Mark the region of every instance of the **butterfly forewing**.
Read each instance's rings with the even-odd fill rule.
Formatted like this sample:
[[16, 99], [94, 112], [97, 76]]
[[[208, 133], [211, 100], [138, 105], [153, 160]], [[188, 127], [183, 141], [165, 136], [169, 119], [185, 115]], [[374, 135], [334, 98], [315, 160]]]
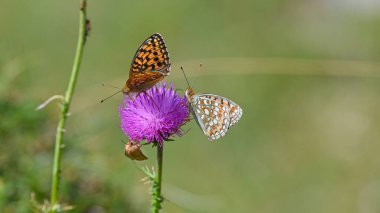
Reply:
[[242, 109], [235, 103], [231, 101], [226, 98], [216, 95], [210, 94], [196, 94], [192, 96], [191, 105], [191, 109], [199, 126], [200, 126], [206, 136], [212, 141], [222, 137], [225, 135], [230, 127], [238, 122], [242, 115]]
[[130, 76], [131, 78], [136, 73], [148, 71], [156, 71], [160, 72], [164, 75], [169, 74], [171, 62], [170, 61], [169, 56], [165, 42], [160, 34], [156, 33], [151, 36], [140, 46], [135, 54], [134, 58], [131, 65]]

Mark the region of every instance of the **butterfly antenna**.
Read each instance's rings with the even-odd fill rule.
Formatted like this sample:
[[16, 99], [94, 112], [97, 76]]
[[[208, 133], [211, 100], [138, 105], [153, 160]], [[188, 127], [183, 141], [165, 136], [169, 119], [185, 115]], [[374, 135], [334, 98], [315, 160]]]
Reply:
[[123, 91], [121, 90], [118, 91], [111, 95], [100, 101], [102, 103], [106, 100], [121, 92]]
[[102, 86], [114, 88], [119, 89], [121, 88], [115, 86], [104, 84], [106, 83], [102, 83]]
[[180, 88], [178, 88], [175, 90], [176, 94], [178, 90], [179, 91], [183, 92], [184, 91]]
[[180, 67], [184, 75], [184, 76], [189, 88], [191, 88], [188, 80], [184, 71], [183, 67]]
[[[193, 85], [192, 89], [193, 87], [194, 89], [197, 82], [198, 78], [199, 80], [199, 74], [198, 77], [194, 80]], [[202, 66], [202, 62], [201, 64], [200, 62], [198, 71], [201, 72], [203, 64]]]

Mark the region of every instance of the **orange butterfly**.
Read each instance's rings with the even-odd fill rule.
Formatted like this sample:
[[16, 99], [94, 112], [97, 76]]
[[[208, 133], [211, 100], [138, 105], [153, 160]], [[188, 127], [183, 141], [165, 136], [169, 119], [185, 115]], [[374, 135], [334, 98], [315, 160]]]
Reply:
[[129, 75], [129, 79], [127, 80], [122, 92], [130, 97], [130, 93], [135, 92], [139, 93], [144, 91], [150, 88], [160, 81], [164, 79], [165, 76], [169, 75], [171, 63], [170, 60], [166, 45], [162, 37], [159, 33], [151, 35], [148, 39], [146, 39], [136, 52], [131, 64]]

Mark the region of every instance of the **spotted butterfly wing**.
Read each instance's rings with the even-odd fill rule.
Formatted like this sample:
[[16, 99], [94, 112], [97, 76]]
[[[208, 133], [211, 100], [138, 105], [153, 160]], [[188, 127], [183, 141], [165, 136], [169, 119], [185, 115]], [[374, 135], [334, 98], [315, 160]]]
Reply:
[[170, 67], [171, 63], [169, 59], [167, 48], [162, 36], [157, 33], [151, 36], [140, 46], [136, 52], [131, 64], [130, 77], [137, 73], [148, 71], [157, 71], [165, 75], [170, 72]]
[[144, 41], [142, 45], [138, 48], [132, 61], [128, 80], [123, 91], [124, 93], [133, 92], [140, 92], [150, 88], [160, 81], [166, 76], [169, 75], [171, 63], [166, 45], [161, 35], [157, 33], [154, 34]]
[[191, 109], [196, 121], [204, 133], [208, 138], [211, 141], [218, 139], [222, 137], [227, 133], [228, 129], [234, 125], [239, 121], [242, 116], [242, 110], [240, 106], [228, 99], [217, 95], [211, 94], [194, 94], [187, 97], [190, 103]]

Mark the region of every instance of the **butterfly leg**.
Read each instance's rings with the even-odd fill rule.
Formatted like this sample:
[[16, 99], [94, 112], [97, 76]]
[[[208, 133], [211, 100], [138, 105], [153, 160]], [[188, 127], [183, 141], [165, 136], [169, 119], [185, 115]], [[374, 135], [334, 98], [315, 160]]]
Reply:
[[127, 93], [127, 94], [130, 99], [134, 102], [135, 98], [135, 97], [132, 96], [130, 92]]

